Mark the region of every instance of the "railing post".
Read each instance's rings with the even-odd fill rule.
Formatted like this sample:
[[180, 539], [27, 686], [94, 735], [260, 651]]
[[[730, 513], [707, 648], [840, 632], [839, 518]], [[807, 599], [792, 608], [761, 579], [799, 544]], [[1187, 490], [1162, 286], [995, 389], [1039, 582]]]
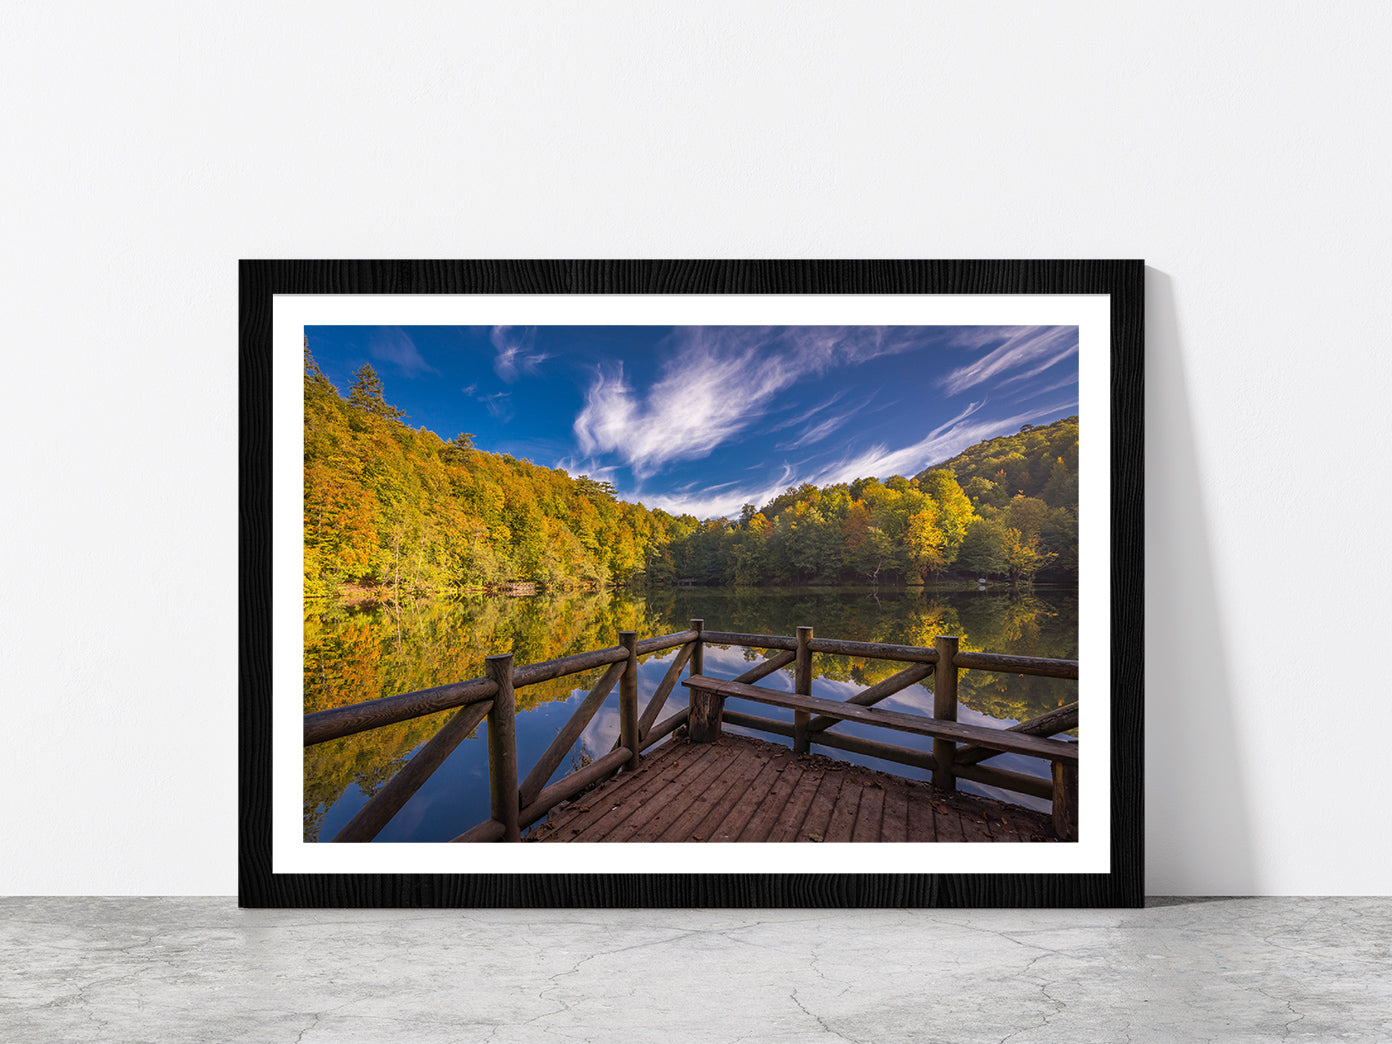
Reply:
[[515, 695], [513, 687], [513, 654], [486, 657], [486, 675], [497, 684], [498, 690], [488, 717], [488, 743], [492, 818], [503, 824], [503, 842], [520, 842], [520, 817], [515, 716]]
[[628, 652], [628, 659], [620, 681], [620, 743], [631, 751], [631, 757], [624, 767], [626, 771], [634, 771], [639, 767], [640, 759], [639, 751], [641, 744], [639, 734], [638, 693], [637, 632], [624, 631], [619, 633], [619, 643]]
[[[719, 735], [719, 711], [715, 713], [713, 731], [710, 725], [713, 695], [691, 687], [688, 697], [687, 733], [692, 742], [708, 742]], [[689, 663], [689, 677], [703, 675], [703, 641], [699, 636], [695, 643]], [[704, 633], [704, 619], [691, 619], [690, 628]]]
[[[812, 655], [809, 644], [813, 637], [814, 629], [809, 626], [799, 626], [796, 630], [797, 644], [795, 666], [795, 692], [800, 695], [811, 696], [812, 673], [811, 669]], [[804, 754], [810, 751], [810, 736], [807, 727], [811, 719], [810, 711], [794, 711], [794, 740], [793, 749], [795, 754]]]
[[1055, 760], [1051, 765], [1053, 786], [1052, 801], [1052, 813], [1056, 836], [1059, 841], [1076, 841], [1078, 837], [1078, 768], [1076, 764], [1068, 764]]
[[[958, 647], [958, 637], [938, 635], [935, 642], [938, 659], [934, 676], [934, 718], [951, 722], [957, 720], [958, 686], [958, 670], [954, 662]], [[953, 768], [956, 744], [950, 740], [935, 739], [933, 743], [933, 754], [937, 766], [933, 774], [933, 784], [941, 789], [952, 791], [957, 789], [956, 777]]]
[[724, 696], [710, 691], [693, 686], [691, 690], [688, 720], [688, 735], [691, 743], [707, 743], [717, 741], [722, 734]]
[[700, 635], [704, 629], [704, 619], [691, 619], [690, 624], [690, 629], [697, 631], [698, 636], [694, 643], [692, 655], [689, 662], [689, 675], [703, 675], [703, 641]]

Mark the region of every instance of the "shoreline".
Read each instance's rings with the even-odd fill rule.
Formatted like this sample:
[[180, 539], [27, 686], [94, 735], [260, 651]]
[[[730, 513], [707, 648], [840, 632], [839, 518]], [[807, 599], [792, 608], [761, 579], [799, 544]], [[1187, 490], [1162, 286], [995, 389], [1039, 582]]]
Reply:
[[[340, 585], [336, 593], [304, 597], [305, 605], [356, 609], [388, 605], [409, 600], [443, 601], [479, 596], [502, 598], [552, 597], [588, 593], [629, 591], [650, 594], [661, 592], [788, 593], [826, 593], [838, 591], [860, 594], [984, 593], [994, 595], [1071, 592], [1076, 594], [1077, 583], [1036, 583], [1012, 587], [1007, 581], [988, 581], [983, 585], [974, 580], [952, 579], [929, 584], [896, 583], [892, 584], [819, 583], [755, 585], [718, 584], [700, 585], [596, 585], [554, 586], [536, 582], [458, 589], [447, 592], [416, 589], [394, 598], [390, 590], [351, 584]], [[532, 590], [510, 590], [506, 588], [526, 586]]]

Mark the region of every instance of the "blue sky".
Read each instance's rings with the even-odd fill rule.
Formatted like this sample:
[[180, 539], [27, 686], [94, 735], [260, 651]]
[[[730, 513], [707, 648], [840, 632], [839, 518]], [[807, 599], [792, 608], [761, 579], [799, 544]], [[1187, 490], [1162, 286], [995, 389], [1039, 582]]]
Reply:
[[366, 361], [381, 375], [386, 401], [406, 411], [408, 424], [448, 437], [470, 431], [478, 447], [611, 482], [623, 499], [702, 518], [737, 514], [744, 503], [761, 506], [788, 487], [809, 481], [820, 486], [870, 476], [913, 475], [979, 441], [1078, 412], [1078, 327], [1037, 327], [970, 326], [894, 327], [411, 326], [407, 327], [315, 326], [306, 329], [310, 350], [325, 373], [345, 395], [353, 372]]

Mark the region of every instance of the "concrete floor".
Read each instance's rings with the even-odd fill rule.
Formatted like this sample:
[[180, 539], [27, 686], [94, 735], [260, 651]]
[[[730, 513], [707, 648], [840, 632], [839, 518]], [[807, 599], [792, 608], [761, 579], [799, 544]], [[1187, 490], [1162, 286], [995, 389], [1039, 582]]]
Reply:
[[1147, 909], [1126, 911], [526, 911], [242, 911], [228, 898], [0, 898], [0, 1041], [31, 1042], [227, 1042], [488, 1041], [916, 1042], [1114, 1042], [1392, 1041], [1392, 898], [1153, 900]]

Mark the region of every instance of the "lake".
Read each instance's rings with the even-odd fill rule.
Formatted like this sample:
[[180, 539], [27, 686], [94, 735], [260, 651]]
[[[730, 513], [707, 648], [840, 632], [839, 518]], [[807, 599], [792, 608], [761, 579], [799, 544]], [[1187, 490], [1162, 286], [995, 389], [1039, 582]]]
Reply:
[[[618, 632], [633, 629], [641, 639], [686, 629], [691, 619], [704, 619], [709, 630], [792, 635], [798, 626], [813, 626], [818, 637], [930, 646], [938, 634], [958, 635], [960, 648], [1076, 660], [1078, 653], [1076, 592], [1041, 589], [1017, 596], [1001, 590], [826, 588], [667, 588], [649, 592], [605, 591], [511, 597], [482, 595], [458, 601], [408, 601], [401, 607], [319, 607], [305, 616], [304, 705], [306, 713], [481, 676], [486, 655], [512, 652], [517, 666], [618, 644]], [[304, 839], [328, 841], [453, 713], [449, 711], [305, 748]], [[377, 837], [380, 842], [445, 842], [490, 816], [485, 726], [480, 726], [431, 777]], [[1077, 699], [1077, 682], [967, 670], [959, 674], [959, 721], [1003, 726], [1027, 719]], [[519, 777], [525, 776], [603, 672], [596, 670], [520, 689], [517, 718]], [[818, 653], [813, 658], [813, 695], [840, 700], [895, 673], [906, 665]], [[611, 750], [619, 730], [617, 685], [553, 778], [559, 778]], [[761, 651], [706, 645], [703, 671], [713, 677], [734, 678], [766, 655]], [[880, 707], [932, 715], [932, 678], [883, 700]], [[640, 711], [679, 649], [643, 657], [638, 670]], [[931, 740], [846, 722], [835, 729], [931, 751]], [[927, 778], [927, 772], [814, 745], [814, 750], [912, 778]], [[1006, 753], [989, 764], [1047, 778], [1048, 764], [1040, 760]], [[960, 780], [959, 788], [1047, 811], [1047, 802]], [[791, 717], [777, 709], [731, 699], [726, 706], [767, 717]], [[759, 684], [792, 691], [791, 666]], [[683, 706], [688, 689], [676, 687], [661, 717]]]

